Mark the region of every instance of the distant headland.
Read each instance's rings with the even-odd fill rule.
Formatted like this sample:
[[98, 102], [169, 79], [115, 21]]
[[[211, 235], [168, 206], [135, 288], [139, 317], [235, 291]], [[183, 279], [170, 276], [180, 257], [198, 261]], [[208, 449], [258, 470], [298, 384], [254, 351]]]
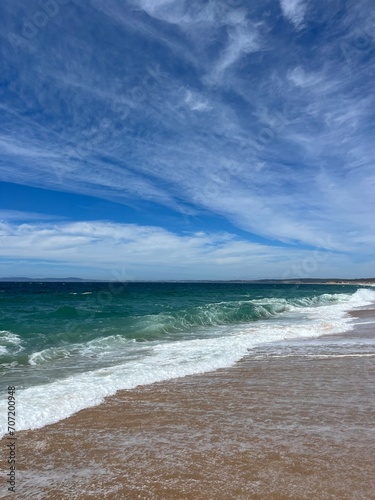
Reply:
[[[324, 284], [329, 285], [347, 285], [370, 286], [375, 286], [375, 278], [360, 278], [352, 279], [330, 278], [296, 278], [294, 279], [265, 279], [243, 280], [239, 279], [235, 280], [129, 280], [129, 282], [150, 283], [231, 283], [268, 284], [303, 284], [320, 285]], [[0, 277], [0, 282], [56, 282], [94, 282], [101, 283], [110, 282], [116, 280], [109, 280], [87, 279], [75, 277], [53, 278], [40, 278], [20, 277]]]

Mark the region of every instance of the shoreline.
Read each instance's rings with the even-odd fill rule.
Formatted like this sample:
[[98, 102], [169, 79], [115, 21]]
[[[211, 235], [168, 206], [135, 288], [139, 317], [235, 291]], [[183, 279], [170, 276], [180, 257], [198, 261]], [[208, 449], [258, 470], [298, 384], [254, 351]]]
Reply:
[[352, 310], [351, 315], [357, 319], [354, 329], [342, 334], [280, 342], [255, 349], [233, 367], [156, 383], [116, 393], [98, 406], [85, 409], [62, 421], [33, 431], [17, 432], [17, 498], [114, 498], [187, 499], [232, 498], [276, 499], [333, 498], [370, 498], [370, 492], [375, 490], [372, 431], [374, 393], [369, 375], [374, 369], [375, 353], [364, 340], [374, 340], [375, 309]]

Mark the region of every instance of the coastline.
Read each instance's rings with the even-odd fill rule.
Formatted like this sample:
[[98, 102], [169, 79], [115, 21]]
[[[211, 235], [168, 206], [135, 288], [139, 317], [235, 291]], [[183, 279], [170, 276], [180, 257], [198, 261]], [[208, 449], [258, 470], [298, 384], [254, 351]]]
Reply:
[[373, 379], [375, 353], [373, 349], [375, 310], [350, 311], [356, 321], [353, 330], [338, 335], [276, 343], [255, 349], [233, 367], [154, 384], [127, 391], [121, 391], [96, 407], [85, 409], [67, 419], [34, 431], [17, 432], [17, 498], [98, 498], [197, 499], [222, 498], [286, 499], [369, 498], [375, 489], [373, 452], [374, 446], [372, 423], [375, 419]]

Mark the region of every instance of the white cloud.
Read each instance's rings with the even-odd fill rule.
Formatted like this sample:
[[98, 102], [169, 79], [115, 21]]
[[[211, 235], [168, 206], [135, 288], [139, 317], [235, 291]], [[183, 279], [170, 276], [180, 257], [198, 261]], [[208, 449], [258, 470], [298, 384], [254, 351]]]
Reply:
[[198, 94], [194, 93], [189, 90], [186, 91], [185, 101], [186, 103], [192, 111], [203, 111], [212, 109], [208, 102], [208, 101]]
[[289, 71], [287, 76], [289, 80], [293, 82], [295, 86], [304, 88], [313, 86], [322, 83], [323, 77], [321, 74], [309, 72], [305, 71], [302, 67], [298, 66], [300, 67], [296, 67]]
[[23, 221], [33, 221], [52, 220], [57, 221], [55, 220], [63, 219], [63, 217], [33, 212], [27, 212], [14, 210], [10, 210], [0, 209], [0, 221], [17, 221], [15, 220]]
[[[36, 267], [39, 271], [45, 268], [49, 261], [51, 266], [62, 265], [61, 269], [71, 267], [92, 269], [93, 277], [104, 272], [124, 268], [135, 279], [236, 279], [290, 276], [305, 277], [329, 274], [329, 264], [340, 262], [341, 257], [321, 251], [292, 250], [287, 248], [267, 246], [248, 242], [228, 233], [211, 233], [199, 232], [187, 234], [176, 234], [159, 227], [119, 224], [98, 221], [88, 222], [83, 221], [72, 223], [44, 223], [20, 224], [0, 223], [0, 257], [10, 263], [15, 260], [23, 264], [23, 273], [28, 269], [24, 266], [30, 258], [29, 271]], [[303, 270], [303, 265], [307, 258], [310, 263], [310, 269]], [[39, 267], [35, 262], [40, 261]], [[314, 264], [311, 268], [311, 260]]]
[[256, 28], [252, 25], [241, 22], [238, 24], [228, 28], [228, 41], [226, 46], [215, 63], [210, 73], [206, 78], [207, 81], [216, 85], [222, 83], [222, 79], [225, 71], [240, 61], [243, 56], [258, 51], [260, 48], [260, 44], [258, 34]]
[[304, 19], [307, 7], [305, 0], [280, 0], [281, 8], [284, 16], [294, 25], [297, 30], [303, 27]]
[[189, 17], [186, 12], [186, 5], [185, 0], [135, 0], [134, 3], [135, 5], [139, 5], [146, 13], [152, 17], [166, 21], [170, 23], [174, 23], [178, 24], [184, 21], [189, 22]]

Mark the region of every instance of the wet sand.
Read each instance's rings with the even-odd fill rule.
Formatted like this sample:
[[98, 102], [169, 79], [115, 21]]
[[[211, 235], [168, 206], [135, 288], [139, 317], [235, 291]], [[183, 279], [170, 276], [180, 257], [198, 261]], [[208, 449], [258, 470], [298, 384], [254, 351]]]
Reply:
[[374, 383], [375, 353], [374, 345], [375, 311], [353, 312], [359, 323], [352, 332], [318, 339], [283, 342], [258, 348], [232, 368], [201, 375], [190, 376], [119, 393], [98, 407], [84, 410], [63, 421], [36, 431], [19, 432], [17, 436], [17, 493], [13, 497], [19, 499], [211, 499], [375, 499], [375, 441], [374, 437], [375, 405]]

